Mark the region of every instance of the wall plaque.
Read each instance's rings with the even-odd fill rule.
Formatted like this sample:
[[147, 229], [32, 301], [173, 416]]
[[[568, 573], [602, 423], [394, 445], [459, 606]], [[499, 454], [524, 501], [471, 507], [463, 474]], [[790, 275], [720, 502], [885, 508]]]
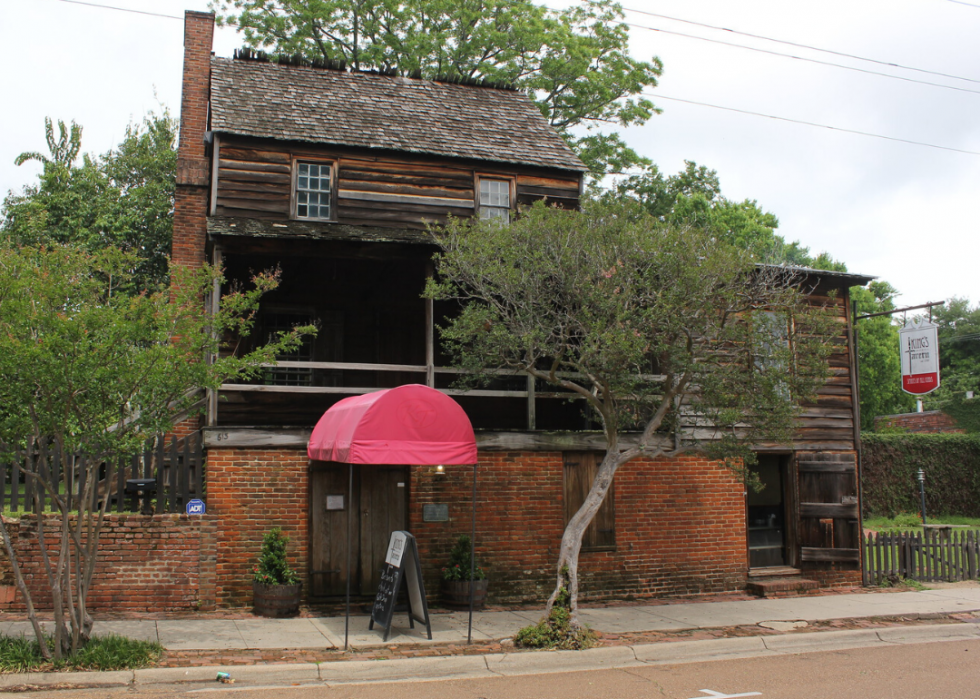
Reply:
[[423, 507], [423, 522], [444, 522], [449, 521], [449, 513], [448, 504], [425, 504]]

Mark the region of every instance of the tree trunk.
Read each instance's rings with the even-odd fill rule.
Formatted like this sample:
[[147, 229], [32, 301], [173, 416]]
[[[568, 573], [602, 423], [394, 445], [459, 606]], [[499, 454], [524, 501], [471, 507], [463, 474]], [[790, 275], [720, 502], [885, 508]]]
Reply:
[[33, 627], [42, 657], [46, 660], [51, 660], [52, 656], [45, 642], [43, 631], [37, 619], [36, 611], [34, 607], [30, 593], [23, 578], [6, 525], [5, 519], [0, 514], [0, 532], [2, 536], [4, 545], [15, 579], [17, 587], [24, 599], [29, 621]]
[[621, 455], [615, 451], [607, 451], [583, 504], [569, 521], [563, 534], [557, 566], [557, 577], [556, 586], [547, 603], [546, 612], [550, 613], [563, 588], [567, 585], [570, 610], [570, 623], [575, 628], [579, 628], [577, 599], [578, 595], [578, 562], [584, 534], [606, 497], [616, 472], [621, 464]]

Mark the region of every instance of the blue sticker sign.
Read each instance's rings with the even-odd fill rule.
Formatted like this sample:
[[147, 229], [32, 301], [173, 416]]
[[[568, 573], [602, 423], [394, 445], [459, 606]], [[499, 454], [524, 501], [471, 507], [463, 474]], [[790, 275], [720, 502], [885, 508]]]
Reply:
[[186, 505], [186, 514], [191, 515], [202, 515], [206, 513], [206, 505], [201, 499], [191, 499]]

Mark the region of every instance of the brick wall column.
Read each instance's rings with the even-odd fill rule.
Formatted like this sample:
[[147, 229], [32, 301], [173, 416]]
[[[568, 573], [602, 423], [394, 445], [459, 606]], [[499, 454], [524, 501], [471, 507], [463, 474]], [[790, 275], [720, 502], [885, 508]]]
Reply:
[[210, 91], [210, 63], [214, 24], [214, 14], [188, 11], [185, 15], [184, 59], [173, 239], [171, 261], [174, 266], [199, 267], [205, 260], [206, 220], [209, 199], [210, 165], [204, 138], [207, 131]]

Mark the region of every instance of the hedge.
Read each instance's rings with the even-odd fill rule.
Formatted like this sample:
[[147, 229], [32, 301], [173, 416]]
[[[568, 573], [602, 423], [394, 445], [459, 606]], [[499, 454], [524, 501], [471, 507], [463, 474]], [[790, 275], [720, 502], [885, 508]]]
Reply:
[[863, 515], [892, 517], [902, 512], [920, 512], [919, 485], [916, 474], [921, 467], [925, 472], [926, 513], [980, 517], [980, 435], [958, 434], [883, 434], [863, 433], [862, 438], [862, 465]]

